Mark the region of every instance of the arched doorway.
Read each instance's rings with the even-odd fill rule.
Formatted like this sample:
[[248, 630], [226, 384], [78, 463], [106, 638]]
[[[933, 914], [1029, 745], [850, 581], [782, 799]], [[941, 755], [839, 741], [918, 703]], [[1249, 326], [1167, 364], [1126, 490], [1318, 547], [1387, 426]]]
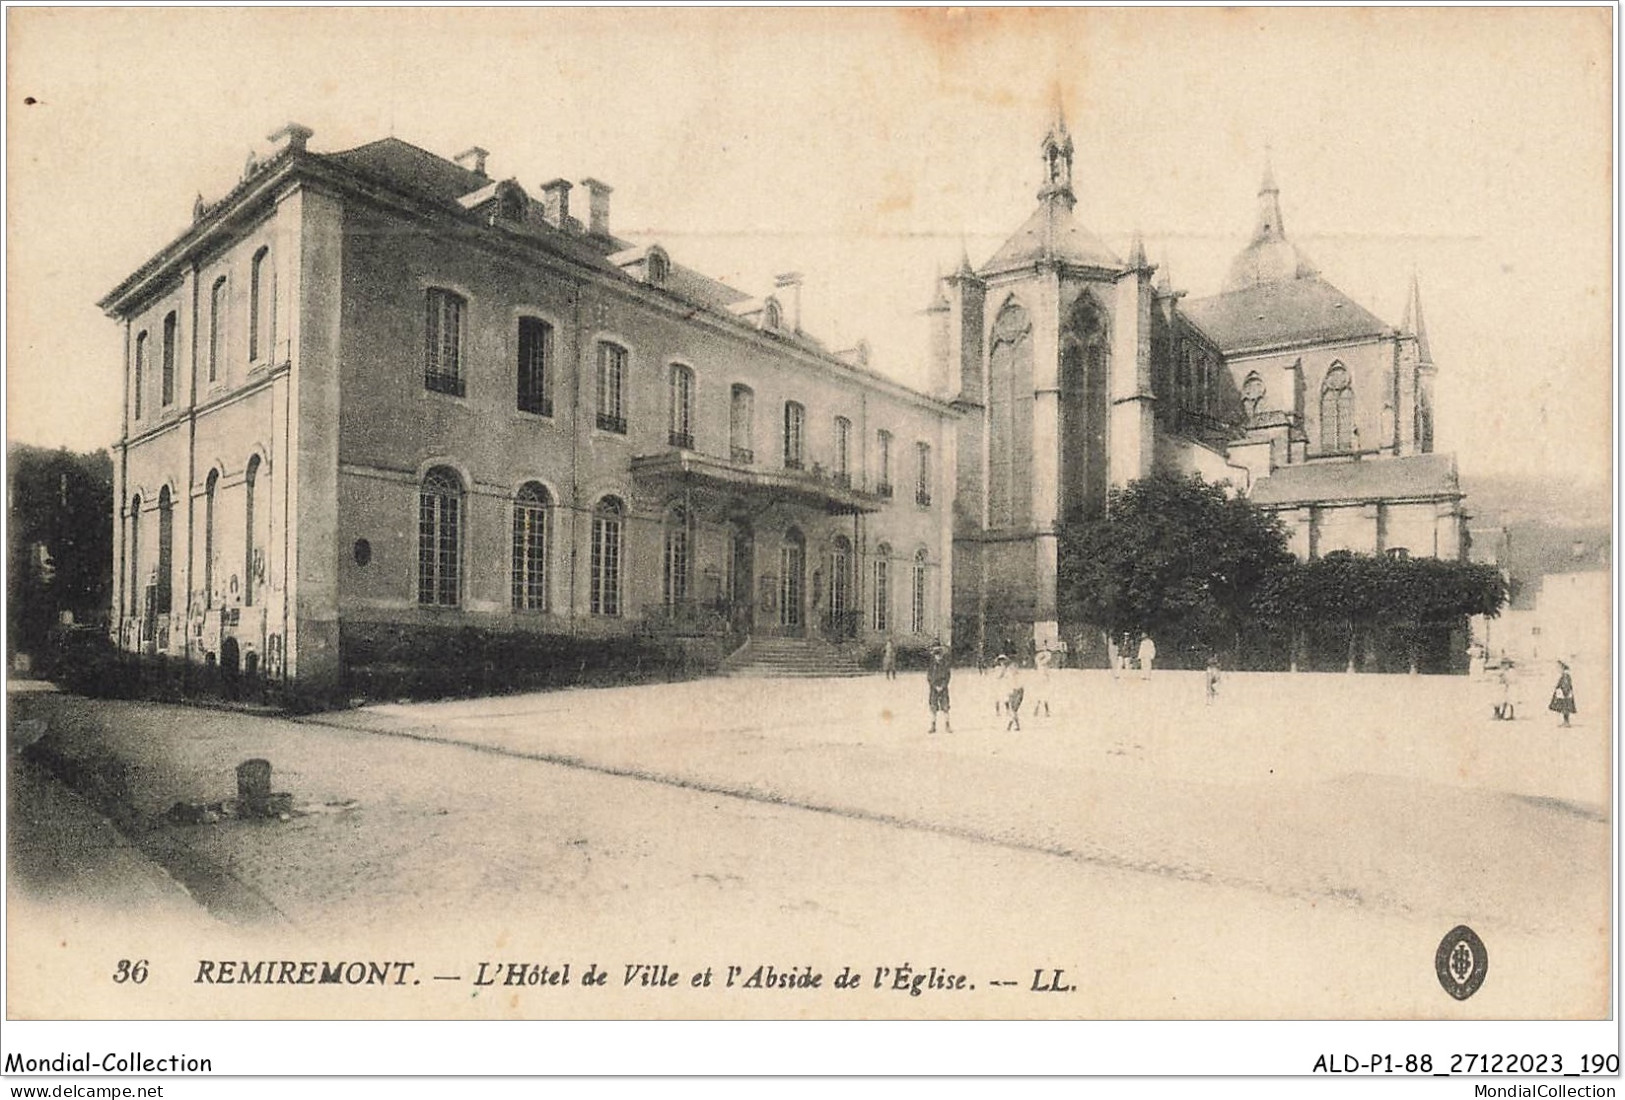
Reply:
[[781, 549], [779, 591], [779, 626], [784, 635], [801, 636], [804, 631], [805, 616], [804, 610], [806, 555], [804, 534], [797, 528], [793, 526], [786, 531]]
[[754, 565], [755, 555], [753, 530], [747, 519], [735, 519], [730, 522], [728, 530], [728, 552], [725, 560], [727, 571], [724, 586], [731, 627], [736, 634], [749, 634], [755, 625], [755, 584]]

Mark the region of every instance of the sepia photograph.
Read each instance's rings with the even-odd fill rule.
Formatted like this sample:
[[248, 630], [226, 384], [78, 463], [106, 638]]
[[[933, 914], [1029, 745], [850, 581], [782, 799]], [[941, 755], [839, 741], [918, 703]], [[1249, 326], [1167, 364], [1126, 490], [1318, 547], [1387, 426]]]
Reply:
[[[349, 1048], [276, 1059], [159, 1029], [147, 1048], [70, 1038], [92, 1022], [355, 1021], [1013, 1021], [1072, 1025], [1044, 1072], [1618, 1076], [1614, 589], [1615, 13], [1606, 8], [563, 9], [10, 7], [6, 12], [6, 667], [4, 1072], [9, 1076], [531, 1072], [511, 1050], [479, 1069], [376, 1028]], [[1411, 1028], [1387, 1047], [1280, 1039], [1287, 1021]], [[934, 1072], [900, 1050], [799, 1061], [797, 1072]], [[1238, 1027], [1158, 1055], [1105, 1034], [1162, 1035], [1199, 1020]], [[1494, 1045], [1445, 1037], [1444, 1023], [1527, 1022]], [[941, 1064], [1015, 1073], [987, 1048]]]

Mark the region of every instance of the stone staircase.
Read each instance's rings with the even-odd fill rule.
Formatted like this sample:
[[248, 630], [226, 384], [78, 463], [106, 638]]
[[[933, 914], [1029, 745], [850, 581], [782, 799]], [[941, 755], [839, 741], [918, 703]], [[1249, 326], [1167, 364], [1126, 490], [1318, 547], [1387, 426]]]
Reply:
[[853, 677], [867, 674], [859, 663], [857, 647], [840, 647], [818, 639], [752, 636], [742, 647], [723, 662], [722, 671], [725, 675], [757, 677]]

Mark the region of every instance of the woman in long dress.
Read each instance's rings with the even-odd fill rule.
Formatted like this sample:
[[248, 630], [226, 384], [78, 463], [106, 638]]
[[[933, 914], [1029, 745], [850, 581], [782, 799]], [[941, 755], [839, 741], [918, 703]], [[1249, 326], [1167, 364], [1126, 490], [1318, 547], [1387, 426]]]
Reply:
[[1570, 673], [1567, 664], [1559, 660], [1560, 674], [1548, 709], [1560, 714], [1562, 718], [1562, 725], [1567, 728], [1570, 724], [1570, 716], [1577, 712]]

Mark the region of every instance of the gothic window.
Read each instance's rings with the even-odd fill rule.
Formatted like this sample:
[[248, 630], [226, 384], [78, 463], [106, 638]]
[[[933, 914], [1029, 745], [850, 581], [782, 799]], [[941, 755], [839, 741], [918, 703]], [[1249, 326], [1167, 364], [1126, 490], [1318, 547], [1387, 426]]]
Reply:
[[161, 401], [164, 406], [171, 405], [175, 399], [175, 384], [177, 313], [171, 312], [164, 319], [162, 332], [163, 336], [162, 350]]
[[541, 611], [547, 608], [547, 548], [550, 498], [546, 488], [534, 481], [523, 485], [516, 495], [513, 507], [512, 568], [512, 607], [519, 611]]
[[1354, 397], [1348, 371], [1341, 363], [1334, 363], [1325, 376], [1321, 392], [1320, 404], [1321, 450], [1326, 453], [1348, 452], [1354, 450]]
[[926, 632], [926, 602], [928, 558], [926, 550], [922, 548], [916, 554], [913, 568], [912, 585], [912, 610], [911, 631], [917, 635]]
[[804, 467], [805, 449], [804, 429], [805, 425], [805, 409], [799, 402], [789, 401], [784, 406], [783, 454], [785, 469], [799, 470]]
[[542, 416], [553, 415], [552, 383], [553, 331], [551, 326], [537, 318], [521, 317], [518, 323], [518, 348], [516, 405], [518, 410]]
[[1033, 380], [1033, 350], [1029, 315], [1020, 305], [1010, 301], [999, 311], [991, 332], [989, 358], [988, 427], [988, 507], [992, 527], [1025, 527], [1031, 520], [1031, 491]]
[[624, 507], [619, 498], [605, 497], [594, 510], [592, 531], [590, 609], [592, 614], [612, 617], [621, 615], [621, 583], [623, 559]]
[[850, 467], [849, 463], [850, 451], [851, 421], [845, 417], [836, 417], [834, 423], [835, 448], [834, 461], [834, 475], [837, 482], [844, 486], [850, 484]]
[[668, 511], [665, 524], [663, 571], [663, 598], [666, 608], [674, 608], [688, 600], [690, 571], [690, 538], [688, 513], [680, 506], [675, 506]]
[[132, 417], [138, 420], [142, 417], [143, 395], [143, 388], [149, 372], [149, 346], [148, 332], [142, 331], [136, 338], [133, 374], [133, 402]]
[[730, 455], [733, 462], [747, 465], [754, 463], [754, 393], [747, 385], [735, 384], [731, 387], [730, 408]]
[[208, 363], [207, 376], [209, 383], [217, 381], [226, 362], [227, 292], [227, 280], [223, 275], [214, 282], [210, 298]]
[[682, 364], [673, 364], [670, 369], [669, 390], [669, 444], [673, 447], [691, 451], [694, 446], [692, 430], [693, 410], [694, 372]]
[[1247, 376], [1242, 389], [1242, 396], [1245, 415], [1248, 421], [1256, 420], [1260, 414], [1266, 390], [1263, 380], [1256, 371]]
[[890, 462], [892, 435], [889, 431], [882, 429], [877, 432], [877, 481], [876, 490], [880, 496], [889, 498], [893, 494], [890, 475]]
[[158, 543], [158, 555], [155, 609], [158, 614], [169, 614], [172, 609], [173, 537], [173, 504], [170, 489], [166, 484], [160, 491], [158, 501], [159, 524]]
[[460, 547], [463, 488], [459, 475], [447, 467], [435, 467], [425, 475], [420, 489], [418, 602], [423, 605], [454, 607], [460, 603]]
[[462, 336], [465, 300], [447, 290], [432, 287], [426, 293], [425, 360], [425, 389], [460, 397], [466, 392], [462, 369]]
[[874, 572], [873, 595], [873, 613], [872, 617], [873, 629], [878, 632], [886, 632], [889, 628], [889, 569], [891, 549], [888, 544], [882, 542], [877, 549], [873, 568]]
[[601, 430], [624, 435], [627, 431], [625, 408], [625, 385], [628, 353], [625, 348], [609, 342], [601, 342], [598, 346], [597, 379], [597, 427]]
[[249, 301], [249, 362], [257, 362], [270, 356], [270, 334], [265, 324], [266, 282], [265, 273], [268, 267], [268, 248], [262, 247], [254, 255], [251, 263]]
[[244, 560], [242, 590], [242, 601], [244, 606], [250, 606], [254, 603], [255, 587], [255, 507], [256, 485], [261, 462], [259, 455], [254, 455], [249, 460], [245, 474]]

